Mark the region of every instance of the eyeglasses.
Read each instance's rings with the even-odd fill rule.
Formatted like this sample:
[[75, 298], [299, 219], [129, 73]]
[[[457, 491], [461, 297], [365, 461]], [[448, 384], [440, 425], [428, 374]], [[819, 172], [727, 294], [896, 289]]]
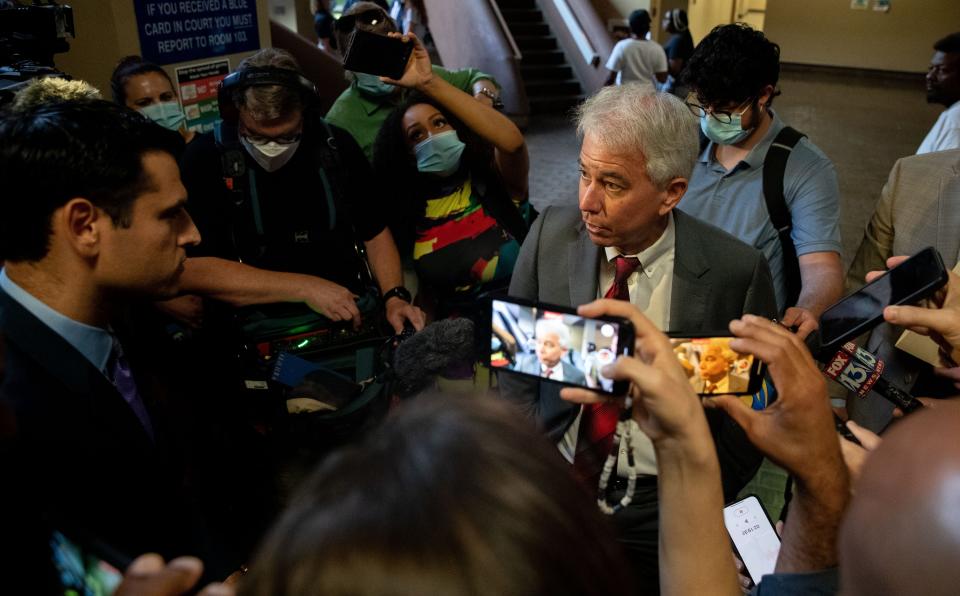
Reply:
[[264, 145], [268, 143], [273, 142], [279, 145], [291, 145], [301, 140], [302, 136], [302, 120], [299, 126], [300, 130], [295, 132], [280, 136], [272, 137], [261, 135], [251, 134], [241, 125], [240, 135], [250, 143], [256, 145]]
[[749, 98], [738, 107], [743, 106], [743, 109], [738, 111], [736, 107], [732, 113], [727, 111], [715, 110], [709, 107], [705, 107], [696, 101], [694, 94], [690, 94], [685, 103], [692, 113], [699, 118], [702, 118], [708, 114], [719, 122], [726, 124], [732, 123], [733, 113], [741, 116], [747, 111], [756, 98]]
[[302, 133], [297, 133], [293, 135], [278, 137], [268, 137], [256, 135], [251, 135], [241, 134], [241, 136], [253, 145], [264, 145], [268, 143], [273, 142], [279, 145], [291, 145], [301, 140], [302, 136]]
[[345, 33], [351, 32], [355, 29], [357, 22], [370, 27], [378, 25], [389, 18], [380, 8], [372, 8], [365, 11], [345, 16], [335, 21], [334, 27], [339, 31]]

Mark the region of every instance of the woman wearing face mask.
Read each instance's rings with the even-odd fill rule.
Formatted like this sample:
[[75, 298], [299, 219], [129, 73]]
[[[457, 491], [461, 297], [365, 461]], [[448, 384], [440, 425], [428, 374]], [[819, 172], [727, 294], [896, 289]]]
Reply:
[[476, 296], [483, 291], [507, 287], [530, 218], [527, 197], [528, 154], [522, 133], [508, 118], [433, 74], [428, 54], [414, 34], [403, 37], [417, 44], [403, 77], [390, 83], [413, 90], [409, 97], [387, 117], [374, 145], [374, 172], [398, 191], [389, 220], [402, 255], [412, 259], [420, 284], [420, 301], [437, 319], [453, 314], [471, 316]]
[[113, 97], [115, 102], [141, 112], [145, 116], [164, 127], [181, 134], [187, 143], [193, 140], [197, 133], [185, 127], [185, 115], [179, 103], [172, 81], [164, 70], [158, 65], [144, 61], [138, 56], [127, 56], [120, 61], [114, 70], [110, 80]]

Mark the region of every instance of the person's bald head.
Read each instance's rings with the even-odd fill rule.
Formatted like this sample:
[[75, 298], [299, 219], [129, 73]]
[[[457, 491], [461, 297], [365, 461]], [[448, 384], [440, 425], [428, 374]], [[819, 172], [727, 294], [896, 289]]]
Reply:
[[935, 411], [919, 412], [896, 426], [867, 460], [840, 532], [840, 561], [842, 593], [848, 596], [877, 596], [914, 593], [930, 596], [956, 594], [960, 580], [960, 442], [956, 439], [960, 426], [960, 408], [939, 408]]

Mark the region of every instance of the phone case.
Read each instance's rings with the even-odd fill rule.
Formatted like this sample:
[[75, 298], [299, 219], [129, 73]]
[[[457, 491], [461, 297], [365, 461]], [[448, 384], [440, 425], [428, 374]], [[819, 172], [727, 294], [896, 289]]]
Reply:
[[507, 297], [497, 297], [488, 300], [486, 312], [490, 313], [485, 319], [485, 324], [477, 326], [478, 338], [478, 347], [485, 342], [487, 346], [479, 353], [487, 353], [488, 357], [484, 357], [484, 365], [494, 370], [538, 380], [544, 382], [566, 386], [589, 389], [606, 395], [621, 396], [625, 395], [629, 387], [629, 382], [617, 382], [613, 384], [612, 390], [606, 390], [602, 386], [594, 387], [587, 387], [579, 384], [553, 380], [532, 373], [521, 371], [505, 365], [494, 365], [492, 359], [493, 353], [491, 349], [490, 341], [492, 330], [491, 324], [493, 316], [492, 301], [496, 300], [526, 308], [536, 308], [540, 310], [580, 317], [588, 321], [592, 321], [616, 323], [619, 327], [617, 350], [617, 355], [633, 355], [635, 332], [632, 324], [629, 320], [610, 317], [586, 318], [577, 314], [576, 310], [570, 307], [524, 300]]
[[344, 55], [344, 68], [351, 71], [397, 79], [402, 77], [414, 46], [413, 42], [404, 42], [400, 40], [358, 29], [351, 36]]
[[[763, 409], [766, 403], [756, 404], [753, 396], [762, 390], [765, 366], [760, 360], [750, 355], [749, 366], [743, 363], [747, 355], [734, 354], [738, 356], [735, 360], [724, 384], [727, 390], [718, 390], [706, 391], [709, 387], [708, 382], [700, 378], [698, 372], [687, 358], [686, 351], [680, 347], [690, 343], [703, 345], [703, 340], [715, 339], [728, 340], [734, 337], [728, 331], [718, 331], [713, 333], [701, 332], [694, 334], [690, 333], [672, 332], [667, 333], [677, 353], [677, 357], [690, 379], [691, 384], [698, 394], [706, 397], [720, 395], [732, 395], [741, 396], [746, 404], [755, 409]], [[689, 340], [680, 344], [676, 343], [680, 340]], [[702, 356], [702, 349], [697, 353]]]

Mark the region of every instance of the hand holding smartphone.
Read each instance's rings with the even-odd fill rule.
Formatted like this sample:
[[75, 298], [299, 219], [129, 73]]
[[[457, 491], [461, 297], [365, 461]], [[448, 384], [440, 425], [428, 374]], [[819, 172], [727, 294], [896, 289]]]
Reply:
[[933, 247], [928, 247], [873, 280], [858, 291], [847, 296], [824, 311], [820, 319], [820, 342], [825, 351], [836, 350], [846, 342], [872, 329], [883, 321], [883, 309], [888, 306], [914, 303], [929, 297], [947, 283], [948, 275], [939, 253]]
[[344, 68], [351, 71], [386, 77], [397, 80], [402, 78], [411, 54], [414, 49], [415, 43], [411, 41], [405, 42], [399, 38], [382, 35], [360, 29], [356, 29], [350, 38], [344, 56]]
[[488, 363], [492, 368], [569, 386], [589, 389], [609, 395], [625, 395], [630, 384], [625, 381], [615, 382], [602, 374], [603, 367], [614, 362], [619, 355], [633, 355], [634, 331], [632, 323], [626, 319], [614, 317], [586, 318], [577, 314], [575, 309], [508, 298], [491, 300], [489, 333], [490, 349]]
[[724, 523], [736, 551], [754, 584], [758, 584], [763, 576], [774, 572], [780, 547], [780, 540], [764, 507], [755, 495], [751, 495], [724, 508]]

